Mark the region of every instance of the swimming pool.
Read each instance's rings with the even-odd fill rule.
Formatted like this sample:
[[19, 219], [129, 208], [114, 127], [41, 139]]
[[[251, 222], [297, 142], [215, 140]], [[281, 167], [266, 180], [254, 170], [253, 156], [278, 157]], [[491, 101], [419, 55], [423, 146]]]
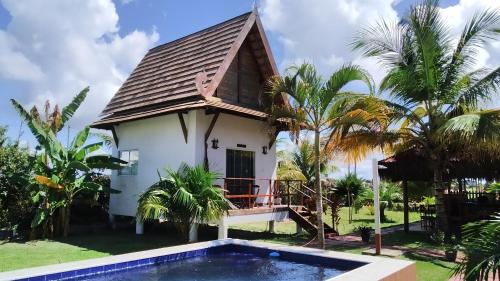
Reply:
[[255, 280], [269, 281], [318, 280], [415, 280], [415, 266], [412, 262], [368, 256], [364, 256], [309, 248], [287, 246], [234, 239], [225, 239], [158, 249], [97, 259], [74, 262], [0, 273], [0, 280], [90, 280], [95, 281], [136, 280], [172, 280], [176, 281], [195, 280], [205, 281], [220, 280], [242, 280], [246, 281]]

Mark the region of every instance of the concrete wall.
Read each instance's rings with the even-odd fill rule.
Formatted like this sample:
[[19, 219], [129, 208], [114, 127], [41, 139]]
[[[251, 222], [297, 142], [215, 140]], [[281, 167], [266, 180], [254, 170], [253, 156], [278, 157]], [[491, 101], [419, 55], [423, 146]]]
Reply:
[[[158, 180], [157, 169], [163, 176], [165, 166], [177, 169], [182, 162], [192, 165], [203, 164], [204, 156], [204, 137], [213, 115], [207, 115], [204, 110], [195, 110], [183, 115], [188, 129], [188, 141], [186, 145], [177, 113], [173, 114], [124, 123], [115, 127], [119, 142], [119, 148], [112, 153], [118, 157], [118, 150], [128, 150], [137, 149], [139, 152], [138, 175], [119, 175], [114, 170], [111, 177], [111, 187], [123, 191], [118, 194], [112, 194], [110, 200], [110, 213], [118, 215], [135, 216], [138, 196], [152, 184]], [[275, 145], [269, 150], [267, 155], [262, 154], [262, 146], [268, 145], [269, 139], [267, 132], [267, 124], [264, 122], [221, 113], [209, 138], [208, 155], [210, 170], [217, 172], [221, 177], [225, 177], [226, 149], [241, 149], [255, 152], [255, 168], [256, 178], [274, 178], [276, 166], [276, 152]], [[261, 193], [267, 193], [268, 182], [256, 182], [261, 186]], [[212, 138], [218, 138], [220, 147], [216, 150], [211, 147]], [[247, 148], [238, 148], [236, 144], [245, 144]]]

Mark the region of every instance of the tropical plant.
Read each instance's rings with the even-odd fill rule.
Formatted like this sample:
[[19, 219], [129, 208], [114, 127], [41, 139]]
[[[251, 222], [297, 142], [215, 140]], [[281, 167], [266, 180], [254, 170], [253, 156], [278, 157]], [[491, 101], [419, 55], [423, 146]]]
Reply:
[[[343, 90], [344, 86], [353, 81], [362, 81], [367, 84], [371, 92], [373, 92], [371, 78], [365, 71], [356, 66], [348, 65], [342, 67], [331, 75], [327, 81], [323, 81], [311, 64], [305, 63], [299, 66], [291, 66], [284, 77], [277, 76], [270, 79], [269, 83], [271, 99], [273, 103], [270, 109], [270, 122], [285, 122], [288, 126], [292, 140], [297, 140], [303, 130], [314, 132], [314, 172], [317, 216], [319, 245], [324, 248], [324, 239], [322, 190], [320, 177], [321, 171], [321, 151], [320, 140], [324, 138], [323, 145], [325, 154], [330, 155], [334, 149], [333, 143], [347, 133], [355, 123], [361, 126], [368, 126], [373, 123], [374, 113], [377, 114], [380, 107], [376, 106], [369, 107], [365, 106], [361, 110], [361, 105], [366, 105], [367, 101], [372, 100], [368, 96], [354, 93]], [[281, 95], [285, 99], [278, 99]], [[287, 102], [276, 102], [284, 100]]]
[[494, 193], [500, 193], [500, 183], [496, 182], [495, 183], [491, 183], [486, 190], [487, 192]]
[[[380, 212], [381, 221], [383, 222], [387, 221], [387, 217], [385, 215], [385, 208], [392, 208], [397, 203], [402, 202], [402, 192], [399, 186], [393, 182], [387, 181], [381, 181], [379, 188]], [[364, 188], [360, 193], [357, 200], [364, 202], [364, 204], [372, 204], [373, 206], [374, 200], [374, 194], [372, 188]]]
[[34, 228], [42, 225], [43, 231], [42, 235], [53, 234], [54, 230], [54, 223], [53, 216], [57, 210], [58, 214], [56, 227], [64, 236], [68, 236], [70, 219], [70, 207], [75, 195], [84, 190], [95, 192], [105, 191], [102, 186], [90, 180], [89, 174], [95, 169], [118, 169], [126, 162], [108, 155], [98, 155], [94, 153], [103, 146], [102, 142], [85, 145], [89, 134], [89, 126], [85, 128], [77, 134], [69, 147], [64, 147], [55, 135], [71, 117], [86, 97], [88, 87], [76, 96], [70, 104], [63, 108], [62, 112], [58, 114], [57, 106], [53, 114], [48, 115], [45, 120], [41, 119], [35, 106], [29, 114], [19, 103], [12, 99], [11, 102], [38, 141], [40, 149], [37, 153], [35, 162], [33, 166], [34, 171], [28, 187], [31, 192], [33, 202], [39, 206], [31, 225]]
[[480, 160], [485, 155], [498, 155], [500, 135], [500, 109], [484, 110], [479, 106], [492, 99], [500, 84], [500, 68], [491, 69], [485, 68], [474, 69], [478, 52], [487, 42], [496, 40], [500, 32], [500, 15], [498, 10], [488, 10], [476, 13], [466, 24], [458, 40], [454, 40], [440, 13], [439, 3], [435, 0], [428, 0], [412, 8], [400, 22], [391, 22], [384, 20], [373, 26], [361, 30], [355, 39], [354, 48], [362, 51], [365, 56], [374, 57], [387, 68], [388, 72], [381, 82], [380, 90], [387, 92], [390, 98], [385, 104], [393, 110], [390, 115], [392, 126], [384, 127], [388, 130], [360, 130], [351, 135], [344, 148], [357, 147], [361, 144], [373, 147], [389, 147], [395, 152], [413, 149], [422, 153], [425, 158], [429, 160], [434, 176], [433, 181], [437, 199], [436, 207], [439, 227], [448, 230], [443, 201], [444, 188], [443, 175], [448, 166], [450, 159], [476, 158]]
[[214, 186], [217, 174], [206, 170], [202, 165], [191, 167], [186, 164], [182, 164], [177, 171], [166, 167], [167, 177], [163, 177], [159, 174], [160, 180], [147, 189], [144, 193], [139, 196], [137, 214], [140, 220], [149, 220], [164, 219], [176, 223], [179, 227], [182, 234], [186, 237], [189, 231], [189, 227], [195, 223], [206, 223], [218, 220], [229, 208], [229, 203], [225, 198], [222, 189]]
[[38, 160], [39, 169], [35, 171], [30, 188], [33, 193], [33, 198], [35, 203], [49, 204], [49, 208], [40, 208], [37, 213], [32, 224], [33, 228], [39, 225], [47, 218], [53, 215], [56, 210], [59, 211], [60, 216], [61, 230], [63, 236], [67, 236], [69, 232], [70, 220], [70, 208], [74, 198], [77, 194], [83, 191], [96, 193], [101, 192], [118, 192], [114, 190], [105, 190], [103, 186], [93, 181], [91, 176], [96, 170], [111, 169], [120, 169], [126, 162], [108, 155], [103, 155], [95, 154], [96, 151], [102, 148], [103, 144], [99, 142], [85, 145], [89, 134], [89, 127], [86, 127], [78, 133], [68, 148], [64, 147], [50, 131], [46, 139], [42, 144], [45, 153], [39, 155]]
[[0, 126], [0, 140], [4, 140], [0, 144], [0, 229], [6, 228], [15, 231], [22, 236], [28, 233], [30, 222], [34, 214], [34, 207], [29, 192], [25, 187], [27, 183], [24, 179], [26, 175], [30, 175], [32, 171], [33, 157], [31, 157], [27, 148], [20, 147], [18, 143], [12, 142], [6, 137], [6, 128]]
[[[292, 151], [284, 150], [278, 151], [277, 156], [279, 164], [277, 171], [277, 175], [278, 179], [284, 179], [303, 180], [308, 187], [313, 187], [315, 181], [314, 166], [314, 148], [311, 142], [306, 139], [299, 141], [299, 142], [296, 148]], [[324, 174], [332, 171], [336, 168], [333, 165], [328, 163], [329, 159], [322, 153], [320, 161], [320, 172]]]
[[500, 212], [490, 220], [470, 223], [463, 226], [463, 233], [461, 247], [465, 257], [462, 263], [457, 264], [454, 272], [463, 275], [463, 279], [467, 281], [496, 280], [496, 277], [500, 277]]
[[342, 197], [349, 208], [348, 217], [350, 224], [352, 221], [352, 208], [357, 200], [359, 195], [362, 191], [364, 187], [364, 183], [362, 179], [357, 177], [357, 175], [353, 174], [347, 174], [345, 177], [337, 181], [335, 187], [336, 189], [335, 194]]
[[436, 203], [436, 197], [432, 196], [424, 196], [422, 201], [420, 202], [419, 203], [419, 204], [424, 206], [435, 205]]
[[[40, 110], [34, 105], [29, 112], [25, 109], [15, 100], [11, 98], [11, 102], [16, 110], [26, 122], [32, 133], [40, 130], [40, 128], [36, 129], [32, 127], [35, 126], [41, 127], [45, 130], [49, 130], [56, 134], [65, 126], [66, 122], [70, 120], [73, 115], [83, 102], [85, 99], [90, 87], [86, 87], [75, 96], [70, 103], [61, 110], [59, 109], [59, 105], [56, 104], [52, 110], [50, 102], [47, 100], [44, 105], [43, 116], [40, 114]], [[38, 139], [36, 135], [34, 136]]]

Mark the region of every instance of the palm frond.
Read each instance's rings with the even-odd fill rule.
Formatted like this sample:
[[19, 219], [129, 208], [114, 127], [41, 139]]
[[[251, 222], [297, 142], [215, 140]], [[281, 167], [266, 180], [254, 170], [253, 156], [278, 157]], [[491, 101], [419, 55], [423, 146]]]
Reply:
[[469, 113], [457, 116], [448, 120], [440, 129], [438, 133], [441, 139], [445, 141], [459, 142], [466, 144], [470, 144], [479, 142], [497, 144], [500, 142], [500, 109], [493, 109], [491, 110], [487, 110]]

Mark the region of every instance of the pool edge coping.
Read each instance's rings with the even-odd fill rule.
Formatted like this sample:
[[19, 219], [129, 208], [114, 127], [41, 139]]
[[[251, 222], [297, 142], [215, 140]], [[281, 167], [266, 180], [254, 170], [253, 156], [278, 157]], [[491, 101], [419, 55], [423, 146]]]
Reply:
[[[383, 280], [388, 278], [401, 271], [408, 270], [412, 270], [415, 266], [414, 262], [396, 259], [354, 254], [342, 252], [325, 250], [320, 249], [271, 243], [228, 238], [223, 240], [215, 240], [160, 248], [156, 249], [84, 260], [55, 264], [9, 271], [0, 273], [0, 281], [19, 279], [24, 279], [38, 276], [70, 271], [73, 271], [119, 263], [127, 262], [190, 251], [194, 251], [219, 246], [233, 244], [301, 254], [305, 254], [338, 259], [357, 262], [367, 263], [367, 264], [334, 277], [326, 280], [330, 281], [353, 280]], [[406, 279], [390, 279], [393, 280], [408, 280]]]

